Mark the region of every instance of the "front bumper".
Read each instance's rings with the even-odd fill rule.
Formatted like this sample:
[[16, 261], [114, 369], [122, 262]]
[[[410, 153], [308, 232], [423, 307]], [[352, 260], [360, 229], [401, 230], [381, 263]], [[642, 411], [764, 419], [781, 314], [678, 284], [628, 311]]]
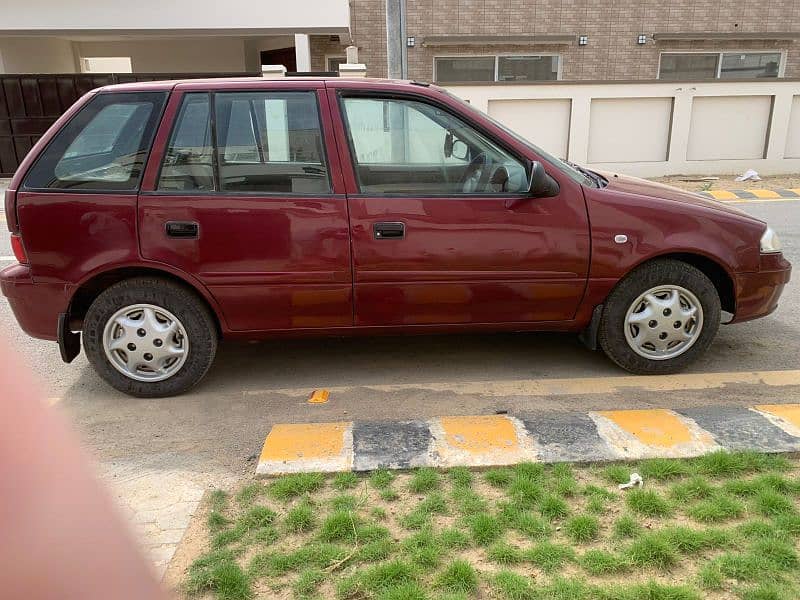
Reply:
[[736, 297], [736, 313], [731, 323], [744, 322], [768, 315], [776, 309], [781, 295], [786, 284], [790, 281], [792, 265], [784, 258], [783, 253], [761, 254], [759, 271], [750, 273], [739, 273], [735, 275]]
[[30, 266], [15, 264], [3, 269], [0, 273], [0, 288], [8, 300], [12, 310], [20, 326], [27, 334], [37, 338], [52, 340], [58, 340], [58, 324], [59, 314], [67, 311], [69, 301], [68, 286], [61, 284], [34, 282], [31, 273]]

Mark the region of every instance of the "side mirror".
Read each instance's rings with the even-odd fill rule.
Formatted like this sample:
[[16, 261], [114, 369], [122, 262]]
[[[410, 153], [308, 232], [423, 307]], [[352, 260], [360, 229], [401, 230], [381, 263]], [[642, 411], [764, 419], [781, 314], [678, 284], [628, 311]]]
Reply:
[[541, 163], [537, 161], [531, 161], [529, 167], [528, 193], [534, 197], [553, 197], [559, 194], [559, 187], [557, 182], [547, 174]]
[[454, 141], [451, 154], [455, 158], [461, 160], [466, 160], [469, 153], [469, 149], [466, 143], [458, 139]]

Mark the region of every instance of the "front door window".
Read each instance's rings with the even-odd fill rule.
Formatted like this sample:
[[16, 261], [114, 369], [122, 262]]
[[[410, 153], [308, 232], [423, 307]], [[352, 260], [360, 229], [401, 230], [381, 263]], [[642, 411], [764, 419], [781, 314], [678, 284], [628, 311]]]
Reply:
[[361, 193], [368, 194], [442, 195], [469, 194], [524, 193], [527, 188], [526, 170], [522, 162], [450, 113], [426, 103], [412, 100], [350, 97], [343, 99], [344, 111], [348, 126], [353, 157]]

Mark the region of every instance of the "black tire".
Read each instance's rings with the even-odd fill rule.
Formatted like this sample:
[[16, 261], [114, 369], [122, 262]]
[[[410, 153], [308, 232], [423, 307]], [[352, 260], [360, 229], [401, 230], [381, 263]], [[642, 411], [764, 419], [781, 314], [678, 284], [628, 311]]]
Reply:
[[[718, 293], [713, 283], [703, 272], [685, 262], [669, 259], [657, 259], [638, 267], [619, 282], [606, 299], [598, 334], [599, 343], [607, 356], [620, 367], [635, 374], [666, 374], [681, 371], [706, 351], [716, 335], [720, 324], [721, 305]], [[625, 337], [625, 319], [628, 309], [640, 295], [653, 288], [662, 285], [676, 285], [684, 288], [694, 294], [701, 304], [703, 312], [703, 326], [695, 342], [683, 353], [673, 358], [658, 360], [644, 357], [633, 350]]]
[[[87, 357], [98, 374], [113, 387], [127, 394], [138, 397], [163, 397], [177, 395], [197, 384], [205, 375], [213, 362], [217, 346], [218, 336], [214, 318], [206, 306], [193, 291], [181, 285], [155, 277], [138, 277], [121, 281], [109, 287], [96, 298], [87, 312], [83, 327], [83, 339]], [[128, 377], [114, 367], [106, 356], [103, 347], [103, 333], [107, 322], [119, 309], [136, 304], [151, 304], [168, 310], [182, 323], [189, 341], [189, 350], [185, 362], [175, 374], [162, 381], [138, 381]]]

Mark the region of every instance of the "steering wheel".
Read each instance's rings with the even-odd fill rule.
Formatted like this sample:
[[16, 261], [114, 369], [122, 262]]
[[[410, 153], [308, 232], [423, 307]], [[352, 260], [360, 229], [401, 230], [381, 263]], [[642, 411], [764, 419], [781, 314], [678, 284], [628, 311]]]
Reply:
[[463, 192], [468, 193], [480, 191], [484, 188], [489, 175], [487, 167], [488, 158], [485, 152], [481, 152], [471, 159], [463, 173], [459, 183]]

